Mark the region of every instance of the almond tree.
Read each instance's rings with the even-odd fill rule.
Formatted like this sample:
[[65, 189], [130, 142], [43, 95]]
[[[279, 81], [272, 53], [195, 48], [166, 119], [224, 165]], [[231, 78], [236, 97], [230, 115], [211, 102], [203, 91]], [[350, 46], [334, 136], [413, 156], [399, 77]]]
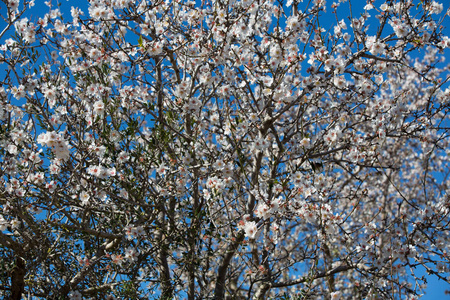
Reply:
[[47, 1], [48, 13], [43, 16], [32, 15], [34, 1], [3, 0], [4, 30], [0, 33], [1, 45], [0, 131], [1, 188], [0, 203], [0, 295], [10, 299], [170, 299], [174, 298], [201, 299], [415, 299], [425, 292], [427, 278], [415, 274], [422, 269], [448, 283], [449, 261], [449, 108], [448, 67], [444, 62], [445, 49], [450, 47], [450, 39], [442, 34], [449, 15], [444, 6], [434, 1], [368, 1], [362, 7], [358, 1], [342, 0], [331, 4], [321, 0], [154, 1], [92, 0], [70, 10]]

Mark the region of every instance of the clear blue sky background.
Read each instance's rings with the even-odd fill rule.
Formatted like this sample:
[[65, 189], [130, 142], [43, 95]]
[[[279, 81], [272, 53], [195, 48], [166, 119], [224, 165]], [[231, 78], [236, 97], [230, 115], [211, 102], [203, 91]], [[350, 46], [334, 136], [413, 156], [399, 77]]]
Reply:
[[[439, 281], [435, 276], [428, 276], [428, 284], [425, 295], [420, 299], [425, 300], [429, 300], [450, 299], [450, 295], [445, 295], [445, 290], [450, 290], [450, 286], [447, 282]], [[61, 10], [65, 20], [71, 20], [70, 10], [71, 6], [76, 6], [80, 8], [85, 12], [85, 16], [88, 16], [88, 11], [87, 9], [89, 5], [87, 0], [80, 0], [76, 1], [70, 0], [60, 0]], [[44, 3], [44, 0], [35, 0], [35, 6], [24, 15], [24, 17], [28, 17], [32, 22], [36, 22], [37, 18], [42, 16], [50, 10]], [[363, 8], [366, 4], [366, 1], [362, 0], [352, 0], [352, 9], [353, 17], [359, 17], [361, 12], [363, 12]], [[339, 8], [338, 13], [339, 18], [346, 19], [348, 25], [349, 24], [348, 19], [350, 12], [348, 9], [348, 4], [343, 3]], [[330, 28], [333, 33], [331, 25], [334, 25], [334, 18], [323, 18], [321, 26], [328, 30]], [[447, 18], [446, 22], [442, 25], [446, 27], [445, 32], [446, 35], [450, 36], [450, 18]], [[444, 4], [444, 11], [448, 10], [450, 5], [449, 0], [441, 0], [437, 1]], [[376, 30], [379, 23], [373, 18], [371, 18], [372, 21], [370, 30]], [[8, 34], [6, 34], [0, 42], [2, 43], [6, 38], [7, 40], [13, 32], [11, 29]], [[327, 1], [328, 13], [326, 14], [330, 15], [330, 6], [334, 1], [329, 0]], [[0, 11], [3, 15], [5, 12], [5, 5], [0, 2]], [[381, 5], [385, 1], [375, 0], [375, 7]], [[3, 29], [5, 24], [0, 18], [0, 33]], [[422, 276], [426, 274], [425, 270], [421, 270], [418, 275]], [[55, 8], [58, 2], [54, 0], [47, 0], [52, 2]], [[446, 56], [450, 61], [450, 51], [445, 52]], [[373, 17], [377, 12], [373, 10], [369, 12]], [[420, 2], [418, 0], [414, 0], [415, 4]], [[0, 67], [0, 73], [3, 71]], [[338, 0], [333, 0], [338, 3]]]

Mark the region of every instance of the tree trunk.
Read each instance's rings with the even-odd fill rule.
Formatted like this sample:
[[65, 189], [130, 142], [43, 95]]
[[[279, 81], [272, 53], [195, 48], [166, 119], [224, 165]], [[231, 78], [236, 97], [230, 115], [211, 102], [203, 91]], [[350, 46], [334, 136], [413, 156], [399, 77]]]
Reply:
[[15, 263], [15, 267], [13, 269], [11, 279], [11, 295], [9, 299], [12, 300], [21, 300], [25, 285], [24, 280], [25, 275], [26, 273], [25, 264], [25, 260], [21, 257], [16, 257]]

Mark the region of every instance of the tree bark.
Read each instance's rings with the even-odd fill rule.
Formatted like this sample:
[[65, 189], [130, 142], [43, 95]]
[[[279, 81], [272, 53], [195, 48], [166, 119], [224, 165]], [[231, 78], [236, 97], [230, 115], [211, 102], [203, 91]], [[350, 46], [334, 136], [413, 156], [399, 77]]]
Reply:
[[218, 269], [218, 273], [215, 286], [214, 299], [217, 300], [221, 300], [225, 298], [225, 286], [227, 270], [230, 263], [240, 244], [244, 240], [245, 236], [242, 231], [236, 238], [236, 239], [232, 244], [228, 246], [228, 250], [225, 255], [223, 259], [221, 264]]
[[11, 295], [9, 299], [12, 300], [21, 300], [25, 285], [24, 279], [26, 272], [25, 265], [26, 267], [25, 260], [21, 257], [16, 257], [15, 263], [15, 267], [13, 269], [11, 277]]

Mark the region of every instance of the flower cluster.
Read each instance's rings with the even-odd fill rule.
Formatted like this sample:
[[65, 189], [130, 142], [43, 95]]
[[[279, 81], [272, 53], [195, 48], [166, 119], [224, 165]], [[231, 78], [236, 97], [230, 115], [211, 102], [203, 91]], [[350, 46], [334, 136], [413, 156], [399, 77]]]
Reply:
[[66, 160], [68, 159], [70, 155], [70, 150], [69, 152], [70, 147], [68, 141], [66, 141], [61, 133], [58, 133], [54, 131], [50, 131], [52, 132], [41, 133], [37, 138], [37, 143], [42, 144], [40, 145], [51, 147], [54, 154], [57, 159]]

